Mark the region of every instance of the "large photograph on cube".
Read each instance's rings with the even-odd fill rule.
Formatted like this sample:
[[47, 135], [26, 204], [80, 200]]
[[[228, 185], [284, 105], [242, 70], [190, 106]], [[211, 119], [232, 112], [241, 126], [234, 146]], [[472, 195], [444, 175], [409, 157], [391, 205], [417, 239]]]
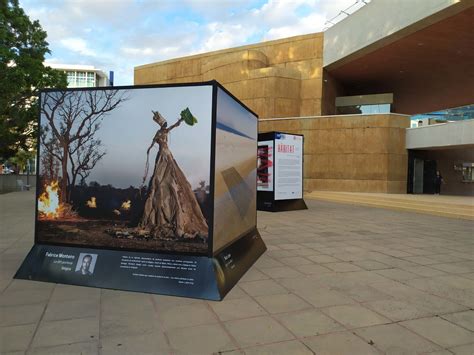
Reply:
[[41, 100], [39, 162], [39, 180], [37, 202], [36, 242], [43, 243], [136, 250], [172, 251], [204, 254], [208, 253], [208, 239], [212, 208], [210, 197], [210, 176], [212, 97], [212, 86], [194, 86], [48, 91], [42, 93]]
[[219, 87], [217, 93], [216, 138], [215, 175], [214, 223], [213, 238], [213, 251], [217, 252], [256, 227], [256, 204], [257, 132], [258, 118]]

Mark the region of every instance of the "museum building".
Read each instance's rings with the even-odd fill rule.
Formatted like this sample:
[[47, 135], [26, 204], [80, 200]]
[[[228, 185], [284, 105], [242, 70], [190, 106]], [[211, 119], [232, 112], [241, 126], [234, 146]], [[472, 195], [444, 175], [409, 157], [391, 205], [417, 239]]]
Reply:
[[[259, 132], [277, 131], [304, 134], [304, 186], [307, 191], [317, 190], [395, 193], [434, 193], [433, 178], [438, 169], [449, 183], [444, 188], [444, 194], [474, 195], [474, 114], [472, 108], [474, 101], [474, 2], [470, 0], [374, 0], [323, 32], [281, 39], [142, 65], [134, 69], [134, 85], [185, 83], [216, 80], [260, 116]], [[453, 122], [451, 118], [434, 120], [436, 124], [410, 128], [414, 116], [439, 111], [465, 106], [463, 118]]]

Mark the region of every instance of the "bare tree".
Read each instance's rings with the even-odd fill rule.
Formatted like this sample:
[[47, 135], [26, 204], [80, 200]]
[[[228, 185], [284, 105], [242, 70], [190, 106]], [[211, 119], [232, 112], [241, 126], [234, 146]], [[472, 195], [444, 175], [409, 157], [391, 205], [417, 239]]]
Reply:
[[66, 203], [70, 198], [70, 190], [68, 186], [74, 186], [79, 175], [84, 180], [100, 159], [104, 156], [105, 152], [100, 150], [101, 141], [95, 138], [95, 134], [99, 129], [103, 118], [127, 99], [124, 92], [116, 89], [107, 90], [67, 91], [53, 91], [43, 93], [41, 100], [41, 113], [47, 124], [42, 126], [42, 145], [46, 151], [61, 163], [61, 174], [62, 178], [60, 183], [61, 195], [61, 202]]

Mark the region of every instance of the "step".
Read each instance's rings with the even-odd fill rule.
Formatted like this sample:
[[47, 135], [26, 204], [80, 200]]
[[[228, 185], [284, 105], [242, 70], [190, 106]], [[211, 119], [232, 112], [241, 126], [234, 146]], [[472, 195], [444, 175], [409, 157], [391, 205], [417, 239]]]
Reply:
[[384, 199], [379, 200], [375, 198], [361, 198], [356, 195], [357, 199], [352, 195], [347, 199], [347, 195], [337, 194], [319, 194], [319, 192], [305, 194], [305, 198], [355, 205], [363, 205], [372, 207], [414, 212], [462, 219], [470, 220], [474, 220], [474, 212], [471, 206], [457, 207], [446, 204], [438, 204], [434, 206], [432, 203], [416, 203], [418, 204], [391, 201], [383, 200]]

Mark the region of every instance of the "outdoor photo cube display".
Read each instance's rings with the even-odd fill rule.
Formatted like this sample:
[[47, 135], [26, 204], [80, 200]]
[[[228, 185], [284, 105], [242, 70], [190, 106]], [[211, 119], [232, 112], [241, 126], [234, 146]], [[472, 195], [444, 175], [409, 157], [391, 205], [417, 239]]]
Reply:
[[301, 135], [290, 134], [281, 132], [268, 132], [258, 134], [257, 163], [257, 208], [260, 210], [273, 212], [303, 209], [308, 209], [303, 199], [303, 157], [304, 137]]
[[256, 227], [256, 184], [257, 116], [216, 82], [169, 85], [56, 90], [42, 91], [40, 105], [35, 234], [35, 244], [17, 273], [16, 278], [220, 300], [266, 249]]

